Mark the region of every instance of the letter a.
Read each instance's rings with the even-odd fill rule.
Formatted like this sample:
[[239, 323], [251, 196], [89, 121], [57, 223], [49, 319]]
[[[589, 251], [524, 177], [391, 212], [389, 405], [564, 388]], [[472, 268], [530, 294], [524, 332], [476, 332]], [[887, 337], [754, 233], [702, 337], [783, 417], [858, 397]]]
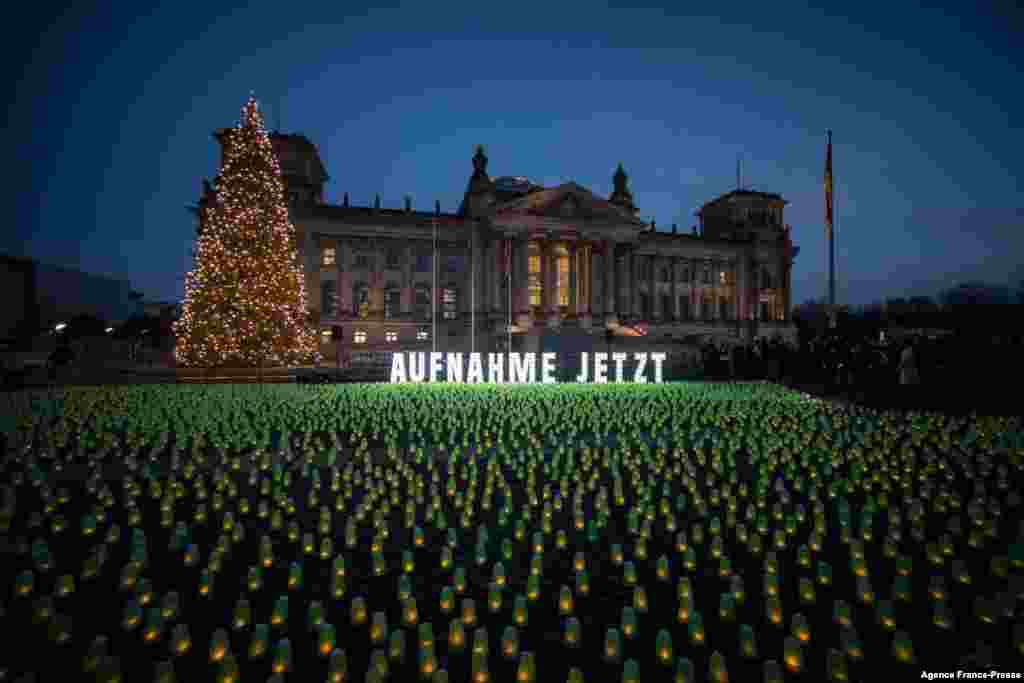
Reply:
[[407, 381], [404, 358], [404, 354], [400, 352], [396, 352], [392, 354], [392, 363], [390, 379], [390, 383], [406, 383]]

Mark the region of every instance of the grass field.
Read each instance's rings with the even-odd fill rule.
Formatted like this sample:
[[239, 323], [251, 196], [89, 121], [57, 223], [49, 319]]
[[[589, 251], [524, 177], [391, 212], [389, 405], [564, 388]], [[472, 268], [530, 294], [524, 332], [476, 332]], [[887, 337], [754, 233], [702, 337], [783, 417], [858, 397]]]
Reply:
[[494, 681], [721, 680], [723, 667], [731, 681], [902, 680], [955, 669], [1022, 671], [1024, 644], [1019, 598], [1024, 597], [1024, 526], [1018, 520], [1024, 459], [1024, 425], [1016, 419], [873, 411], [823, 402], [768, 384], [669, 384], [658, 385], [468, 386], [422, 385], [135, 386], [73, 387], [12, 398], [3, 460], [4, 620], [18, 636], [5, 647], [8, 681], [34, 671], [38, 680], [155, 680], [172, 669], [177, 681], [247, 680], [328, 681], [406, 680]]

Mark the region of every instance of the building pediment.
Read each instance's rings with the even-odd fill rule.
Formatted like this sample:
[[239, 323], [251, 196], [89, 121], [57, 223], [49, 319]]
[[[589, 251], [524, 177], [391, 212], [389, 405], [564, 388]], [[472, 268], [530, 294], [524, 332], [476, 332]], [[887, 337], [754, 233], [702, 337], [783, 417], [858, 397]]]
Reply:
[[626, 210], [596, 195], [588, 189], [574, 182], [568, 182], [555, 187], [542, 189], [521, 197], [496, 204], [494, 212], [495, 217], [530, 216], [561, 219], [591, 220], [605, 222], [640, 224], [640, 221]]

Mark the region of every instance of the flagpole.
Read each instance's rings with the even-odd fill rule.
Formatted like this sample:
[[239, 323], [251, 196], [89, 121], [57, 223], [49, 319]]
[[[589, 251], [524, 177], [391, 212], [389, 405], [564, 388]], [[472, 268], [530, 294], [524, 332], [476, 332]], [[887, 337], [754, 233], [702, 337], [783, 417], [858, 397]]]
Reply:
[[435, 210], [435, 215], [432, 220], [433, 228], [433, 253], [432, 258], [433, 274], [433, 280], [431, 296], [432, 300], [432, 332], [431, 336], [433, 353], [437, 351], [437, 336], [436, 332], [437, 326], [436, 310], [437, 298], [437, 213]]
[[834, 186], [832, 170], [832, 131], [828, 130], [825, 177], [826, 209], [826, 224], [828, 248], [828, 300], [830, 315], [833, 325], [835, 321], [835, 271], [834, 236]]
[[475, 257], [475, 227], [471, 222], [471, 239], [470, 246], [471, 274], [471, 353], [475, 353], [475, 285], [477, 264]]
[[507, 327], [508, 343], [507, 353], [511, 353], [512, 349], [511, 341], [512, 333], [512, 244], [510, 240], [506, 240], [506, 260], [508, 303], [508, 323]]

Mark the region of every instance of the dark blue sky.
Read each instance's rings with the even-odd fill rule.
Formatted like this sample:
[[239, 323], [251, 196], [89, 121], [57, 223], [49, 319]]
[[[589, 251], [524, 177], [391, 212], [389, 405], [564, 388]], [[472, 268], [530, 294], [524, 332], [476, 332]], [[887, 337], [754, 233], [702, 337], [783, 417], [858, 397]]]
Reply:
[[1024, 148], [1020, 81], [1022, 14], [1009, 3], [956, 3], [972, 13], [910, 8], [910, 3], [843, 3], [853, 14], [846, 17], [780, 3], [704, 3], [716, 16], [684, 15], [688, 2], [645, 8], [564, 2], [420, 2], [363, 10], [351, 2], [182, 2], [116, 2], [78, 3], [64, 13], [39, 6], [18, 21], [5, 68], [11, 69], [8, 115], [14, 229], [5, 229], [0, 250], [127, 279], [149, 299], [180, 299], [195, 224], [184, 208], [198, 199], [201, 178], [217, 174], [218, 152], [211, 131], [235, 124], [248, 93], [255, 90], [271, 128], [279, 100], [284, 131], [305, 133], [319, 146], [330, 175], [327, 200], [370, 204], [379, 192], [385, 206], [399, 206], [407, 193], [417, 208], [456, 209], [470, 173], [472, 145], [487, 145], [491, 176], [524, 175], [545, 184], [571, 179], [607, 196], [616, 163], [624, 162], [642, 218], [689, 229], [699, 204], [734, 187], [737, 155], [743, 155], [744, 185], [786, 196], [795, 241], [802, 248], [794, 269], [794, 304], [826, 292], [822, 178], [826, 128], [834, 129], [839, 300], [859, 305], [888, 295], [930, 294], [961, 279], [1015, 284], [1024, 278], [1024, 193], [1019, 170]]

